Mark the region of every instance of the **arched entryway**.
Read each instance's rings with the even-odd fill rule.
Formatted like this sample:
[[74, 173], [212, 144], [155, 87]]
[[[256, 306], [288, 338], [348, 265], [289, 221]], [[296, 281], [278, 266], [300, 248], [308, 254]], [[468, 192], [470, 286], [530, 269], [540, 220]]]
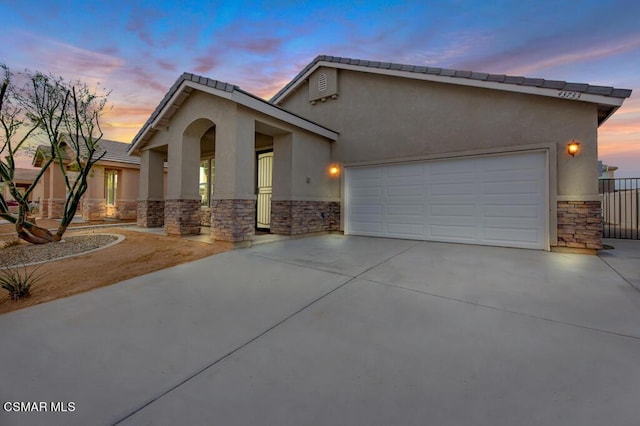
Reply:
[[201, 193], [201, 161], [204, 153], [210, 163], [215, 155], [215, 122], [205, 118], [200, 118], [191, 122], [185, 129], [180, 140], [169, 141], [168, 158], [168, 180], [167, 195], [165, 203], [165, 231], [171, 235], [194, 235], [199, 234], [202, 220], [203, 195], [205, 196], [207, 205], [210, 201], [211, 193], [207, 190], [206, 194]]

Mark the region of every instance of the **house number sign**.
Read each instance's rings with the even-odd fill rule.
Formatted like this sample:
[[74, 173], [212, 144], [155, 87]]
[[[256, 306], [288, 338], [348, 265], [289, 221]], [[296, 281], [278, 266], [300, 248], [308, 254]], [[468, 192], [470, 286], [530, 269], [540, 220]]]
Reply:
[[557, 93], [560, 98], [571, 99], [580, 99], [582, 93], [570, 91], [561, 91]]

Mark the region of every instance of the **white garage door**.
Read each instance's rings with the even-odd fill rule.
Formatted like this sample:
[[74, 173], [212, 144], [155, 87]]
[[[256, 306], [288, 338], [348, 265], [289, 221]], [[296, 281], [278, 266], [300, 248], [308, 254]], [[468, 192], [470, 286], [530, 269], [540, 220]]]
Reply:
[[345, 233], [355, 235], [387, 237], [539, 249], [547, 249], [546, 209], [547, 205], [546, 155], [543, 151], [505, 155], [363, 167], [346, 168], [346, 210]]

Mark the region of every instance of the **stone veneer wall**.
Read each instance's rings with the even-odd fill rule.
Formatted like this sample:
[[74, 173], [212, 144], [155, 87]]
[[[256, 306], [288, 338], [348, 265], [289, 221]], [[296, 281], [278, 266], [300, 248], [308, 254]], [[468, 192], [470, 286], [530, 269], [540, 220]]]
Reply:
[[141, 227], [151, 228], [164, 226], [164, 214], [165, 200], [137, 200], [137, 225]]
[[211, 226], [211, 208], [209, 207], [201, 207], [200, 216], [201, 214], [200, 222], [202, 227], [203, 226], [207, 226], [207, 227]]
[[165, 232], [169, 235], [196, 235], [200, 234], [200, 208], [201, 204], [200, 200], [186, 200], [182, 199], [176, 200], [166, 200], [164, 212], [165, 213], [164, 224]]
[[558, 241], [557, 246], [562, 247], [592, 249], [602, 249], [602, 226], [601, 201], [558, 201], [557, 205], [558, 225]]
[[64, 210], [65, 199], [59, 199], [49, 198], [48, 201], [48, 209], [47, 218], [51, 219], [55, 219], [62, 218]]
[[285, 201], [272, 201], [271, 208], [271, 232], [275, 234], [293, 235], [314, 232], [339, 230], [340, 220], [340, 202], [316, 201], [295, 201], [287, 200]]
[[82, 204], [82, 218], [89, 221], [94, 220], [100, 220], [104, 218], [106, 210], [105, 199], [83, 199]]
[[116, 204], [116, 218], [122, 220], [131, 220], [136, 219], [137, 215], [137, 200], [132, 200], [125, 199], [121, 200], [118, 200]]
[[211, 205], [211, 239], [233, 242], [239, 242], [249, 240], [255, 233], [255, 224], [256, 204], [256, 200], [234, 199], [213, 199]]

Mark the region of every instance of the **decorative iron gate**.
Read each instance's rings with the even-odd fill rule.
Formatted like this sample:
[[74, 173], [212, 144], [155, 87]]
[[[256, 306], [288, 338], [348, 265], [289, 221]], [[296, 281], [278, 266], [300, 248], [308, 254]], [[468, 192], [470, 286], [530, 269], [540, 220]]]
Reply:
[[271, 198], [272, 194], [272, 178], [273, 156], [273, 152], [259, 153], [257, 157], [257, 207], [256, 211], [257, 217], [257, 222], [256, 227], [259, 229], [270, 229]]
[[630, 239], [640, 239], [640, 219], [639, 215], [640, 209], [640, 178], [618, 178], [614, 179], [599, 179], [599, 191], [603, 197], [602, 203], [603, 233], [603, 238]]

